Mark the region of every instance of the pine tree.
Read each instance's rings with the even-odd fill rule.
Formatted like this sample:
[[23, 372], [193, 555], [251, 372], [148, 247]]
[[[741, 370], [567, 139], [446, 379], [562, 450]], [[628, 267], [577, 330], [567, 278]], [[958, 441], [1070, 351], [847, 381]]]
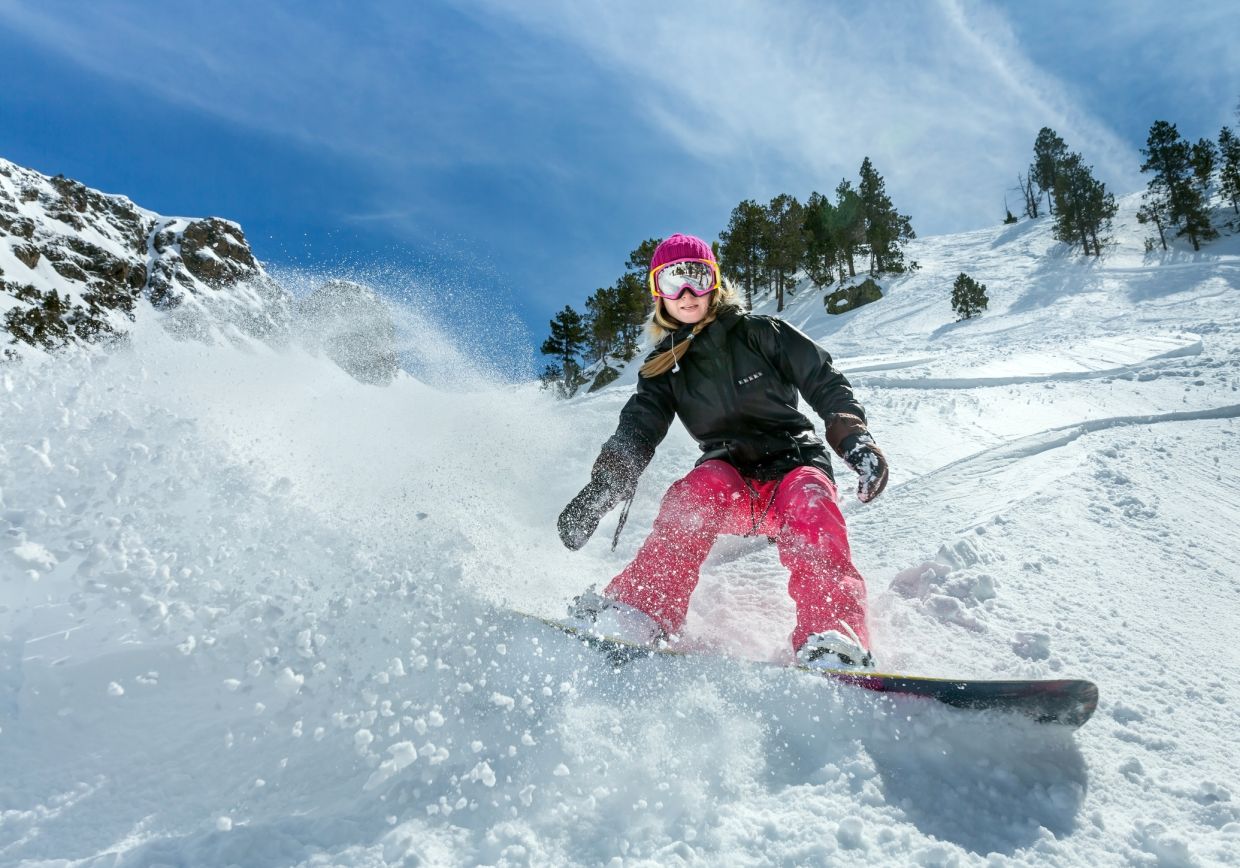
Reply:
[[560, 373], [561, 396], [571, 396], [584, 381], [581, 364], [578, 358], [589, 337], [583, 317], [568, 304], [550, 322], [550, 335], [543, 343], [540, 350], [542, 354], [552, 356], [556, 359]]
[[1205, 138], [1201, 138], [1192, 146], [1190, 160], [1198, 187], [1203, 198], [1208, 202], [1210, 186], [1218, 154], [1213, 142]]
[[752, 200], [744, 200], [735, 207], [731, 213], [728, 227], [720, 235], [720, 250], [721, 266], [745, 291], [746, 307], [752, 308], [754, 291], [758, 286], [765, 269], [763, 238], [766, 233], [767, 214], [764, 208]]
[[663, 239], [659, 238], [650, 238], [645, 240], [636, 248], [630, 252], [625, 263], [626, 270], [645, 278], [648, 273], [655, 251]]
[[1068, 155], [1066, 144], [1051, 128], [1045, 127], [1040, 130], [1034, 145], [1035, 159], [1029, 170], [1029, 178], [1047, 197], [1048, 207], [1054, 214], [1053, 199], [1054, 189], [1059, 181], [1060, 164]]
[[583, 357], [589, 363], [606, 362], [608, 355], [625, 361], [631, 360], [639, 348], [644, 321], [651, 311], [653, 303], [647, 280], [649, 264], [660, 241], [656, 238], [646, 240], [629, 254], [625, 264], [627, 269], [612, 286], [597, 289], [586, 301], [586, 312], [583, 322], [586, 335]]
[[1080, 242], [1085, 255], [1092, 251], [1095, 256], [1100, 256], [1103, 242], [1100, 233], [1108, 231], [1117, 210], [1114, 196], [1107, 191], [1104, 184], [1093, 177], [1092, 167], [1086, 165], [1080, 154], [1070, 152], [1058, 162], [1054, 201], [1056, 206], [1054, 236], [1072, 246]]
[[[848, 277], [856, 277], [855, 256], [862, 252], [864, 245], [864, 213], [860, 197], [847, 179], [842, 179], [835, 191], [836, 199], [833, 215], [832, 235], [837, 239], [837, 244], [840, 254], [837, 264], [841, 283]], [[846, 264], [848, 274], [844, 275]]]
[[547, 364], [539, 377], [542, 389], [555, 389], [560, 396], [564, 397], [562, 388], [563, 378], [563, 371], [558, 365], [552, 364]]
[[1240, 139], [1225, 125], [1220, 131], [1218, 140], [1220, 159], [1220, 188], [1223, 196], [1231, 202], [1235, 213], [1240, 213]]
[[[639, 347], [645, 321], [653, 309], [654, 300], [650, 291], [647, 274], [633, 271], [627, 271], [617, 279], [613, 289], [617, 302], [618, 310], [616, 318], [619, 332], [617, 346], [617, 354], [627, 361], [631, 359]], [[646, 268], [648, 273], [648, 258]]]
[[785, 295], [793, 283], [796, 271], [800, 269], [805, 253], [805, 239], [803, 234], [804, 212], [800, 203], [791, 195], [781, 194], [771, 200], [767, 209], [767, 223], [768, 231], [766, 240], [767, 264], [776, 295], [777, 313], [784, 309]]
[[1195, 250], [1200, 250], [1200, 242], [1218, 236], [1210, 224], [1206, 201], [1198, 188], [1194, 185], [1190, 145], [1180, 135], [1174, 124], [1157, 120], [1151, 127], [1143, 154], [1147, 158], [1140, 171], [1154, 173], [1148, 187], [1149, 205], [1166, 213], [1170, 225], [1179, 227], [1176, 235], [1187, 235]]
[[886, 192], [883, 177], [875, 170], [868, 156], [863, 159], [860, 171], [860, 182], [858, 194], [861, 200], [864, 238], [870, 254], [869, 272], [873, 276], [883, 273], [900, 273], [905, 271], [902, 248], [903, 244], [915, 237], [909, 217], [898, 214]]
[[815, 286], [821, 288], [833, 281], [839, 252], [837, 240], [834, 235], [834, 207], [828, 198], [817, 192], [812, 192], [806, 204], [803, 225], [803, 229], [806, 240], [805, 267], [808, 275]]
[[588, 334], [587, 349], [585, 356], [586, 361], [592, 363], [601, 361], [605, 363], [608, 355], [621, 356], [620, 337], [623, 329], [620, 319], [621, 306], [614, 287], [597, 289], [586, 301], [585, 327]]
[[953, 310], [959, 317], [958, 321], [974, 317], [988, 307], [988, 300], [985, 285], [979, 283], [962, 271], [953, 283], [951, 301]]
[[654, 300], [649, 287], [649, 269], [655, 251], [663, 238], [648, 238], [630, 252], [625, 262], [626, 272], [617, 280], [616, 291], [623, 304], [623, 357], [630, 360], [638, 347], [644, 322], [653, 310]]
[[1119, 210], [1114, 195], [1107, 190], [1104, 183], [1094, 178], [1092, 174], [1092, 167], [1086, 167], [1082, 185], [1084, 194], [1082, 216], [1084, 226], [1092, 241], [1095, 256], [1100, 258], [1103, 245], [1110, 241], [1109, 234], [1103, 234], [1100, 238], [1100, 233], [1109, 233], [1112, 225], [1112, 220]]
[[1053, 233], [1055, 238], [1066, 243], [1071, 247], [1080, 243], [1086, 256], [1090, 253], [1088, 232], [1084, 228], [1081, 210], [1082, 198], [1084, 194], [1082, 168], [1082, 161], [1079, 154], [1067, 154], [1057, 162], [1053, 201], [1054, 205], [1053, 215], [1055, 219]]
[[[1168, 249], [1166, 237], [1166, 230], [1169, 224], [1165, 202], [1148, 191], [1143, 195], [1142, 204], [1136, 214], [1139, 223], [1144, 224], [1152, 223], [1157, 227], [1159, 240], [1164, 251]], [[1146, 252], [1150, 252], [1153, 248], [1153, 242], [1152, 238], [1147, 238], [1145, 245]]]

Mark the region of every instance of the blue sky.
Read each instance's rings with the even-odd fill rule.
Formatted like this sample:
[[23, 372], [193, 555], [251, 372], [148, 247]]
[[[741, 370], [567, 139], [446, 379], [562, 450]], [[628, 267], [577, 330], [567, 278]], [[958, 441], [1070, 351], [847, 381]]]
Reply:
[[1194, 140], [1235, 123], [1240, 84], [1234, 4], [1198, 2], [1187, 17], [1167, 2], [822, 2], [799, 0], [663, 4], [655, 2], [287, 2], [195, 4], [0, 0], [0, 155], [49, 174], [62, 173], [170, 216], [221, 215], [241, 222], [258, 256], [279, 270], [370, 275], [392, 293], [445, 300], [446, 314], [504, 311], [488, 340], [527, 346], [542, 340], [551, 314], [615, 280], [628, 251], [644, 238], [685, 230], [714, 239], [738, 200], [830, 190], [870, 155], [897, 203], [922, 236], [976, 228], [1000, 221], [1005, 191], [1016, 211], [1016, 174], [1026, 168], [1038, 128], [1052, 125], [1118, 194], [1143, 188], [1138, 150], [1153, 119], [1168, 119]]

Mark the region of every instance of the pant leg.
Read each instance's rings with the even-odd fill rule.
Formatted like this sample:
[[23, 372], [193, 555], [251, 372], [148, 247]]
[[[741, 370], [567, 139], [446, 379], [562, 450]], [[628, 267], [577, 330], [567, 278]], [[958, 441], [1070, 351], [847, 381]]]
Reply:
[[663, 499], [651, 532], [632, 561], [604, 590], [605, 595], [641, 610], [657, 620], [670, 633], [679, 632], [685, 620], [691, 595], [699, 580], [699, 571], [719, 533], [745, 533], [750, 518], [751, 498], [742, 478], [733, 465], [713, 459], [699, 465], [669, 488]]
[[797, 623], [791, 638], [794, 650], [799, 648], [812, 633], [835, 629], [845, 633], [838, 622], [846, 622], [868, 648], [869, 639], [865, 615], [866, 590], [863, 578], [852, 564], [845, 522], [837, 503], [835, 486], [822, 470], [812, 467], [800, 467], [787, 474], [779, 485], [773, 508], [781, 525], [778, 541], [781, 562], [790, 570], [789, 592], [796, 605]]

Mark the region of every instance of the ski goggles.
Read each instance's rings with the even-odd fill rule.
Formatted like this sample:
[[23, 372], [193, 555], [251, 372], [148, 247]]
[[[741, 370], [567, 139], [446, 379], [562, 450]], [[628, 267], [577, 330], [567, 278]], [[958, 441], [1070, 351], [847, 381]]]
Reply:
[[720, 272], [717, 264], [711, 260], [692, 259], [676, 261], [660, 266], [650, 273], [650, 283], [652, 295], [671, 300], [678, 300], [687, 291], [698, 297], [706, 296], [720, 287]]

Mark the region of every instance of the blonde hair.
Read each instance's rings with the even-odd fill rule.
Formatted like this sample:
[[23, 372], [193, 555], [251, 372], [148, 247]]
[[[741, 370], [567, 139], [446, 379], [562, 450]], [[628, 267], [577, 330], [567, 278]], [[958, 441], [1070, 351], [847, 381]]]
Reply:
[[[711, 294], [708, 310], [702, 320], [695, 324], [689, 337], [647, 361], [638, 372], [640, 377], [654, 377], [671, 370], [688, 351], [694, 337], [715, 320], [720, 312], [729, 308], [742, 309], [739, 296], [730, 280], [723, 276], [719, 288]], [[663, 299], [657, 296], [653, 310], [646, 324], [646, 332], [652, 343], [656, 345], [668, 335], [677, 331], [684, 326], [664, 310]]]

